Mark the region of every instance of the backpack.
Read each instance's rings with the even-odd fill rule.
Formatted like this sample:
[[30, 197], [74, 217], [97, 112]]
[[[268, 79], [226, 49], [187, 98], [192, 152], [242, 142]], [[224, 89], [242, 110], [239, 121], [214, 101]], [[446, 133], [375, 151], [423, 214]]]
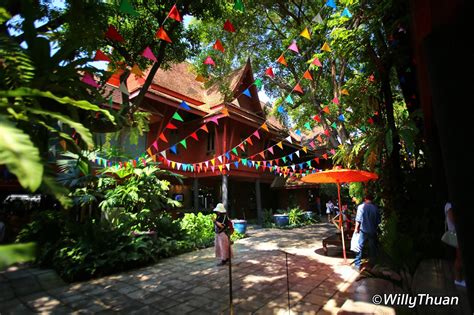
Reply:
[[229, 236], [233, 234], [234, 232], [234, 227], [233, 222], [229, 219], [227, 220], [226, 221], [226, 232]]

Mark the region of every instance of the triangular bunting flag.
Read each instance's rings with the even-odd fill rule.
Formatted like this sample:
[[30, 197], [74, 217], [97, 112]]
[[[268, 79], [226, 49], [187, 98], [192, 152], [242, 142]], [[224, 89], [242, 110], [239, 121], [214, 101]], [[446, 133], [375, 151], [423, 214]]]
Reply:
[[215, 66], [215, 63], [213, 59], [209, 56], [204, 60], [204, 62], [203, 63], [207, 65]]
[[227, 19], [224, 24], [224, 30], [225, 30], [229, 32], [235, 32], [235, 30], [233, 26], [229, 20]]
[[218, 119], [220, 118], [217, 117], [213, 117], [209, 120], [213, 122], [217, 125], [219, 125]]
[[262, 152], [259, 152], [259, 155], [264, 159], [265, 158], [265, 154], [264, 151], [260, 151]]
[[323, 158], [327, 160], [328, 157], [326, 153], [322, 155]]
[[175, 112], [172, 117], [172, 119], [178, 120], [179, 121], [184, 122], [184, 121], [181, 116], [180, 116], [178, 112]]
[[142, 56], [155, 62], [157, 61], [157, 59], [151, 50], [150, 47], [146, 47], [144, 51], [142, 52]]
[[313, 115], [313, 120], [314, 120], [320, 123], [321, 122], [321, 118], [317, 115], [315, 115], [314, 117]]
[[291, 161], [293, 161], [293, 153], [289, 154], [288, 156]]
[[325, 135], [329, 137], [330, 135], [330, 131], [327, 129], [324, 130]]
[[121, 82], [120, 87], [119, 85], [119, 90], [123, 93], [127, 95], [129, 95], [129, 92], [127, 87], [124, 82]]
[[314, 80], [313, 79], [309, 71], [310, 70], [306, 70], [303, 76], [303, 78], [310, 80]]
[[307, 152], [307, 147], [305, 146], [303, 146], [302, 149], [306, 154]]
[[197, 135], [196, 132], [194, 132], [189, 136], [191, 137], [197, 141], [199, 140]]
[[168, 42], [171, 43], [172, 43], [171, 39], [169, 37], [163, 27], [160, 27], [155, 36], [155, 37]]
[[319, 163], [319, 158], [314, 158], [314, 160], [315, 160], [318, 165]]
[[343, 95], [349, 95], [349, 93], [347, 89], [342, 89], [340, 93]]
[[262, 88], [263, 84], [262, 79], [258, 78], [259, 79], [256, 79], [254, 83], [258, 90], [260, 90]]
[[260, 139], [260, 136], [258, 130], [256, 130], [253, 134], [256, 138]]
[[190, 110], [191, 109], [187, 103], [183, 100], [180, 105], [180, 107], [186, 110]]
[[99, 86], [90, 73], [85, 73], [81, 81], [93, 87], [98, 88]]
[[231, 151], [235, 154], [233, 155], [238, 155], [238, 152], [236, 148], [234, 147]]
[[330, 110], [328, 106], [325, 106], [323, 109], [324, 112], [328, 114], [330, 113]]
[[204, 163], [205, 163], [206, 168], [209, 167], [209, 161], [205, 161]]
[[333, 156], [335, 153], [335, 149], [331, 149], [330, 152]]
[[323, 20], [319, 12], [314, 19], [313, 17], [313, 21], [319, 24], [322, 24], [323, 22]]
[[222, 156], [218, 156], [218, 159], [221, 164], [223, 161]]
[[225, 164], [225, 165], [228, 171], [229, 170], [230, 172], [230, 163], [229, 163]]
[[105, 34], [106, 37], [110, 39], [115, 41], [122, 42], [124, 41], [124, 38], [118, 33], [117, 29], [113, 26], [109, 25], [109, 27], [106, 33]]
[[269, 132], [269, 130], [266, 124], [267, 123], [263, 123], [261, 126], [261, 128], [268, 132]]
[[293, 90], [298, 92], [302, 94], [304, 94], [304, 92], [301, 87], [299, 83], [297, 83]]
[[174, 145], [170, 147], [170, 151], [174, 153], [175, 154], [177, 154], [177, 150], [176, 145]]
[[244, 12], [245, 10], [244, 5], [242, 1], [243, 0], [235, 0], [234, 9], [239, 11]]
[[295, 129], [295, 133], [299, 136], [301, 136], [301, 132], [298, 128], [296, 131]]
[[182, 21], [182, 19], [176, 6], [176, 4], [174, 4], [171, 9], [169, 13], [168, 12], [168, 17], [177, 21], [180, 22]]
[[135, 76], [139, 77], [143, 77], [144, 75], [144, 74], [140, 68], [139, 68], [137, 64], [135, 64], [131, 69], [131, 73], [135, 74]]
[[306, 28], [300, 33], [300, 37], [301, 36], [309, 40], [311, 40], [311, 37], [309, 32], [307, 28]]
[[293, 41], [291, 45], [288, 48], [288, 49], [293, 51], [297, 53], [299, 53], [298, 46], [297, 48], [296, 41]]
[[225, 153], [225, 156], [229, 161], [231, 157], [230, 158], [230, 154], [229, 151]]
[[239, 162], [237, 161], [235, 162], [234, 163], [235, 167], [238, 168], [239, 166]]
[[318, 135], [317, 140], [321, 143], [323, 143], [323, 139], [322, 139], [321, 135]]
[[163, 133], [161, 133], [159, 137], [159, 140], [160, 138], [163, 142], [168, 143], [168, 141]]
[[110, 58], [106, 55], [100, 50], [97, 50], [95, 54], [94, 61], [105, 61], [110, 62]]
[[300, 155], [300, 151], [298, 150], [294, 152], [296, 153], [294, 154], [296, 154], [299, 159]]
[[222, 43], [218, 38], [213, 46], [213, 49], [223, 52], [225, 51], [224, 47], [223, 47]]
[[266, 69], [265, 74], [270, 77], [272, 78], [276, 77], [275, 76], [271, 67], [270, 67]]
[[291, 136], [289, 136], [285, 138], [286, 141], [290, 143], [292, 143], [292, 139]]
[[305, 128], [309, 130], [312, 130], [312, 128], [309, 122], [306, 122], [304, 125]]
[[177, 166], [176, 168], [178, 171], [181, 167], [182, 163], [177, 162], [176, 165]]
[[336, 5], [334, 0], [327, 0], [326, 5], [326, 6], [330, 7], [334, 9], [337, 9]]
[[170, 129], [177, 129], [177, 127], [170, 122], [169, 122], [165, 128]]
[[224, 116], [228, 117], [229, 116], [229, 112], [227, 108], [223, 108], [221, 111], [221, 112], [223, 115]]
[[243, 95], [247, 95], [246, 96], [251, 98], [252, 96], [249, 89], [248, 88], [246, 89], [242, 92]]
[[331, 49], [328, 43], [326, 42], [325, 42], [322, 47], [321, 49], [322, 51], [331, 52]]
[[273, 147], [274, 146], [270, 147], [267, 149], [272, 155], [274, 154]]
[[208, 129], [205, 123], [204, 125], [200, 127], [200, 130], [203, 130], [207, 133], [209, 133]]
[[287, 66], [287, 64], [286, 59], [285, 59], [283, 54], [277, 59], [277, 63], [278, 62], [286, 66]]
[[352, 113], [353, 113], [353, 111], [351, 107], [349, 107], [345, 109], [347, 110], [345, 111]]
[[201, 75], [197, 75], [195, 79], [195, 81], [201, 82], [204, 83], [206, 82], [206, 78], [205, 77]]
[[352, 15], [348, 9], [347, 7], [346, 7], [341, 14], [341, 17], [345, 17], [350, 18], [352, 17]]
[[336, 121], [335, 123], [334, 121], [331, 125], [332, 128], [336, 129], [337, 127]]
[[151, 156], [153, 155], [151, 149], [152, 148], [148, 148], [146, 151], [150, 157]]
[[285, 111], [283, 107], [284, 106], [279, 105], [277, 109], [279, 113], [283, 114]]
[[283, 163], [286, 163], [286, 157], [282, 157]]
[[336, 97], [334, 97], [332, 101], [334, 104], [339, 104], [339, 99]]
[[138, 16], [138, 12], [135, 11], [135, 10], [128, 0], [122, 0], [119, 8], [121, 12], [129, 14], [133, 16]]
[[280, 149], [283, 149], [283, 146], [282, 141], [281, 141], [276, 144], [279, 148], [280, 146]]
[[340, 114], [338, 118], [340, 120], [338, 121], [345, 122], [345, 119], [343, 114]]
[[286, 97], [285, 101], [288, 103], [293, 105], [294, 104], [293, 100], [291, 96], [291, 94], [290, 94]]
[[312, 62], [312, 64], [318, 66], [318, 67], [322, 67], [322, 65], [320, 61], [316, 56]]
[[211, 166], [212, 173], [213, 172], [215, 172], [215, 166]]
[[211, 163], [214, 167], [215, 163], [215, 159], [211, 159]]
[[249, 137], [245, 140], [251, 145], [253, 145], [253, 143], [250, 137]]

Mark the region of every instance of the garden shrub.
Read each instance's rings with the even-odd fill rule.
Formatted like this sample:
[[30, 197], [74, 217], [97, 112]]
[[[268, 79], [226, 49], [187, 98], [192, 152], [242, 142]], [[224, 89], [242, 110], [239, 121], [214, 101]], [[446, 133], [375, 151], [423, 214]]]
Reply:
[[214, 225], [212, 219], [214, 214], [204, 215], [201, 213], [196, 214], [194, 213], [186, 213], [181, 220], [180, 224], [183, 231], [186, 235], [187, 239], [195, 243], [197, 247], [205, 247], [209, 246], [213, 243], [214, 239]]

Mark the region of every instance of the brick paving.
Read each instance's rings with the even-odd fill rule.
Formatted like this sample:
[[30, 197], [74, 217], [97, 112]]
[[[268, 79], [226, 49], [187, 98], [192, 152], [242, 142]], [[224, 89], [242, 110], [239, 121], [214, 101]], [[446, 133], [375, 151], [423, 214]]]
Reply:
[[[40, 313], [63, 314], [113, 313], [138, 314], [229, 314], [229, 304], [228, 267], [217, 267], [212, 247], [163, 260], [151, 266], [102, 278], [79, 283], [65, 284], [50, 270], [28, 269], [0, 273], [0, 314], [21, 314]], [[397, 291], [390, 283], [377, 279], [367, 279], [356, 282], [357, 274], [339, 257], [327, 257], [322, 255], [321, 240], [335, 231], [329, 224], [318, 224], [313, 226], [290, 230], [263, 229], [253, 231], [250, 237], [234, 243], [234, 257], [232, 265], [234, 314], [288, 314], [288, 300], [285, 255], [283, 251], [288, 252], [291, 314], [321, 314], [352, 313], [395, 314], [394, 310], [388, 307], [378, 306], [369, 303], [374, 293]]]

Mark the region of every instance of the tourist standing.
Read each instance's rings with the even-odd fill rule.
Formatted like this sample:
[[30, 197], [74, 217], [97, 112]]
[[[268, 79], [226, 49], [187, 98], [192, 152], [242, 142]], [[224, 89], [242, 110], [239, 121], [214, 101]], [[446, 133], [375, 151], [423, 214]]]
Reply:
[[334, 205], [331, 199], [329, 199], [329, 200], [326, 204], [326, 212], [328, 220], [328, 222], [331, 222], [331, 216], [333, 213], [334, 209]]
[[229, 218], [227, 215], [227, 211], [222, 203], [218, 203], [216, 207], [213, 211], [216, 212], [217, 216], [213, 218], [214, 223], [215, 235], [215, 252], [216, 258], [220, 258], [220, 262], [216, 265], [221, 266], [226, 264], [229, 260], [230, 256], [230, 238], [227, 234], [227, 228], [229, 225]]
[[363, 252], [366, 243], [368, 244], [369, 260], [373, 260], [377, 254], [377, 228], [381, 221], [380, 213], [378, 208], [373, 202], [373, 197], [370, 195], [366, 195], [363, 203], [358, 207], [355, 222], [356, 220], [355, 232], [360, 233], [359, 242], [360, 250], [357, 254], [354, 263], [356, 269], [360, 271]]

